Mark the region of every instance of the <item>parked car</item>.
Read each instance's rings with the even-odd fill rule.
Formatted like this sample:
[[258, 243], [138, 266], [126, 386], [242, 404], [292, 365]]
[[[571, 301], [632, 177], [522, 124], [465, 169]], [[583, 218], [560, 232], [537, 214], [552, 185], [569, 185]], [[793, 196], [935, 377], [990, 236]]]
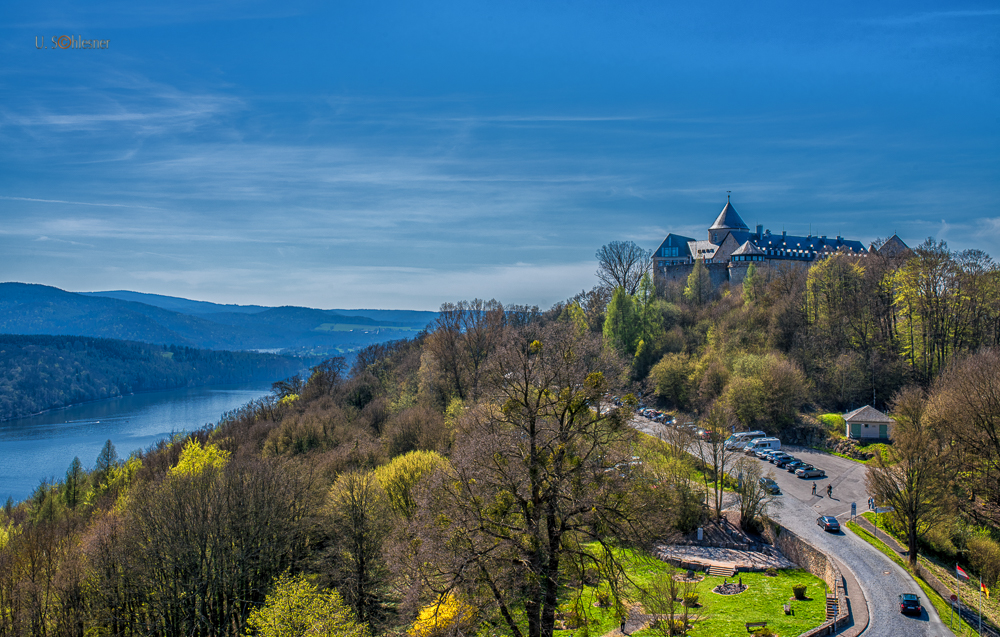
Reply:
[[839, 533], [840, 529], [839, 523], [836, 517], [832, 516], [822, 516], [817, 519], [817, 524], [826, 531], [835, 533]]
[[922, 614], [922, 608], [920, 603], [920, 599], [917, 595], [909, 593], [899, 594], [900, 613], [905, 614]]
[[768, 457], [768, 461], [773, 464], [777, 464], [781, 460], [792, 457], [790, 455], [782, 451], [778, 451], [773, 453]]
[[817, 477], [821, 478], [826, 477], [825, 471], [821, 469], [810, 466], [807, 468], [803, 467], [795, 471], [795, 475], [800, 478], [810, 478]]
[[766, 460], [774, 450], [765, 448], [755, 448], [754, 453], [755, 456], [761, 459]]
[[759, 483], [764, 489], [767, 493], [776, 495], [781, 493], [780, 487], [777, 484], [773, 479], [766, 477], [762, 477], [759, 479]]
[[780, 458], [774, 462], [775, 466], [779, 468], [784, 468], [790, 463], [798, 460], [791, 455]]
[[794, 459], [786, 464], [785, 467], [788, 472], [793, 473], [798, 469], [808, 464], [802, 460]]

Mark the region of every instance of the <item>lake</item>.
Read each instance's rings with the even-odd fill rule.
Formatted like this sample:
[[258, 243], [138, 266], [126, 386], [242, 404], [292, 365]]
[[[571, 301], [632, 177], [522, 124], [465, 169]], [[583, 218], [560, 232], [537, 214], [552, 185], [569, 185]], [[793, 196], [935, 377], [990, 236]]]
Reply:
[[222, 414], [269, 393], [270, 383], [248, 385], [213, 386], [137, 394], [50, 411], [36, 416], [0, 422], [0, 504], [10, 497], [17, 501], [28, 498], [43, 479], [63, 480], [67, 469], [75, 456], [79, 457], [84, 467], [91, 469], [105, 441], [111, 439], [120, 457], [125, 458], [134, 450], [143, 449], [175, 432], [190, 431], [218, 421]]

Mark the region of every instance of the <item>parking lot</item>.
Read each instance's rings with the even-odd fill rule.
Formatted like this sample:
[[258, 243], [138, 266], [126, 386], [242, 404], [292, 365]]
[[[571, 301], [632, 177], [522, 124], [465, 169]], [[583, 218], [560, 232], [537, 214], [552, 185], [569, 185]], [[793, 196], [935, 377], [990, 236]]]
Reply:
[[[857, 462], [810, 449], [783, 446], [782, 450], [797, 458], [824, 470], [828, 474], [826, 478], [801, 479], [781, 468], [777, 468], [765, 461], [759, 460], [763, 468], [763, 474], [771, 476], [783, 491], [779, 498], [793, 498], [807, 504], [815, 510], [817, 515], [835, 515], [843, 522], [850, 513], [851, 502], [856, 502], [858, 513], [867, 510], [868, 495], [866, 491], [864, 481], [866, 466]], [[832, 485], [833, 489], [832, 499], [826, 497], [827, 485]], [[817, 496], [811, 496], [812, 484], [817, 486]]]

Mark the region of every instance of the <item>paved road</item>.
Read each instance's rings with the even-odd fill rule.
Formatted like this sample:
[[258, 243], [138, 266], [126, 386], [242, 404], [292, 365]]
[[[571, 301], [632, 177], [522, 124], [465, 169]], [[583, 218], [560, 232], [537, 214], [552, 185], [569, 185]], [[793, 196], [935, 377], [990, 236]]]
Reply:
[[[771, 470], [783, 493], [778, 499], [780, 504], [773, 514], [785, 526], [816, 547], [834, 556], [854, 574], [864, 593], [869, 608], [870, 622], [862, 637], [943, 637], [951, 634], [912, 577], [883, 554], [850, 532], [842, 532], [836, 535], [822, 531], [815, 521], [821, 515], [835, 515], [843, 522], [849, 518], [851, 501], [858, 503], [858, 514], [867, 509], [867, 495], [864, 484], [865, 466], [843, 458], [811, 450], [788, 447], [787, 452], [826, 471], [828, 478], [804, 480], [762, 461], [765, 475]], [[911, 591], [919, 595], [925, 610], [919, 618], [898, 613], [898, 594]], [[652, 435], [659, 435], [662, 425], [637, 417], [633, 424], [638, 429]], [[833, 485], [833, 499], [825, 497], [827, 483]], [[814, 482], [821, 496], [811, 496], [811, 489]]]

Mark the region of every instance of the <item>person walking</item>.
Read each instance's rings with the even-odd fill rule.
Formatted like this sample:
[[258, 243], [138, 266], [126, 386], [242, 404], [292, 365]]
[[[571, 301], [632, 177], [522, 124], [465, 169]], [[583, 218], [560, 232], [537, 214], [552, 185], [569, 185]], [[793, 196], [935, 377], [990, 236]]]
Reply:
[[817, 494], [816, 487], [815, 483], [813, 483], [812, 488], [812, 496], [816, 496]]
[[830, 498], [832, 498], [832, 484], [828, 484], [827, 487], [827, 496]]

